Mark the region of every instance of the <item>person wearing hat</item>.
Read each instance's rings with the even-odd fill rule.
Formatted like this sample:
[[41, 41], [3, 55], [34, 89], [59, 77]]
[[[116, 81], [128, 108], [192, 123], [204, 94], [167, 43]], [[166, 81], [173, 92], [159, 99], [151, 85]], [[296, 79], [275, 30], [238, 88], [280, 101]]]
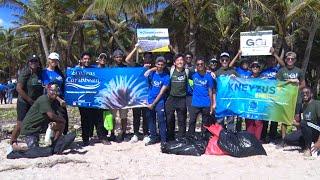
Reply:
[[[295, 52], [290, 51], [285, 54], [285, 62], [286, 66], [281, 68], [278, 72], [276, 76], [277, 80], [284, 81], [295, 84], [299, 86], [299, 90], [298, 95], [297, 104], [301, 103], [302, 99], [300, 92], [305, 86], [306, 85], [305, 81], [305, 77], [303, 71], [299, 68], [295, 66], [295, 64], [297, 60], [297, 56]], [[286, 135], [286, 132], [288, 124], [281, 123], [281, 131], [282, 141], [278, 144], [277, 148], [283, 148], [285, 145], [284, 139]]]
[[47, 64], [46, 68], [42, 70], [42, 75], [43, 85], [47, 87], [49, 83], [50, 84], [54, 83], [58, 85], [60, 90], [59, 94], [60, 95], [56, 97], [59, 102], [59, 112], [63, 117], [66, 121], [65, 131], [62, 133], [67, 134], [68, 130], [68, 117], [67, 110], [65, 106], [64, 95], [64, 91], [65, 77], [59, 66], [60, 66], [60, 57], [58, 53], [54, 52], [53, 52], [51, 53], [50, 53], [47, 59]]
[[62, 134], [64, 130], [65, 123], [65, 119], [57, 114], [57, 109], [53, 108], [53, 104], [56, 100], [56, 99], [60, 92], [59, 86], [56, 84], [49, 84], [46, 89], [47, 89], [47, 94], [41, 96], [35, 101], [26, 115], [23, 121], [21, 130], [21, 134], [26, 136], [26, 143], [28, 148], [39, 147], [39, 136], [41, 133], [45, 133], [48, 126], [50, 122], [53, 122], [52, 130], [54, 131], [53, 141], [56, 141]]
[[164, 109], [165, 107], [165, 101], [166, 97], [165, 93], [168, 89], [170, 81], [170, 77], [168, 73], [165, 72], [166, 61], [163, 56], [156, 57], [155, 67], [150, 69], [146, 71], [144, 75], [148, 80], [149, 84], [148, 101], [148, 106], [147, 115], [148, 125], [150, 133], [150, 141], [144, 145], [151, 145], [157, 143], [159, 138], [158, 139], [157, 131], [156, 120], [158, 120], [159, 131], [161, 144], [166, 143], [167, 139], [167, 128]]
[[[229, 66], [230, 62], [230, 57], [229, 53], [225, 52], [224, 52], [220, 54], [220, 60], [221, 67], [215, 72], [216, 78], [217, 78], [221, 76], [226, 76], [239, 77], [239, 75], [235, 70], [234, 68]], [[229, 116], [218, 119], [217, 118], [217, 122], [221, 123], [223, 126], [226, 120], [227, 125], [227, 129], [231, 131], [235, 131], [236, 129], [236, 127], [234, 123], [234, 117], [232, 116]], [[218, 92], [219, 88], [217, 85], [217, 90]]]
[[17, 108], [17, 123], [12, 133], [11, 138], [11, 142], [10, 142], [13, 148], [19, 147], [17, 143], [17, 139], [20, 133], [22, 122], [31, 106], [32, 106], [37, 99], [39, 97], [43, 94], [43, 90], [41, 74], [42, 70], [41, 63], [39, 58], [37, 55], [33, 55], [28, 58], [27, 65], [26, 67], [22, 69], [21, 73], [19, 75], [16, 89], [18, 93]]
[[[252, 134], [259, 140], [261, 140], [261, 136], [263, 125], [263, 120], [257, 120], [247, 119], [245, 120], [246, 124], [246, 131]], [[260, 76], [261, 68], [261, 64], [257, 61], [255, 61], [251, 63], [250, 67], [252, 71], [252, 74], [250, 78], [261, 78]]]
[[208, 68], [209, 71], [214, 73], [215, 72], [218, 70], [219, 66], [217, 65], [219, 65], [218, 60], [214, 57], [215, 58], [211, 58], [209, 61]]
[[101, 53], [98, 57], [97, 62], [96, 60], [97, 64], [97, 67], [102, 68], [108, 67], [109, 66], [108, 61], [108, 57], [106, 53]]

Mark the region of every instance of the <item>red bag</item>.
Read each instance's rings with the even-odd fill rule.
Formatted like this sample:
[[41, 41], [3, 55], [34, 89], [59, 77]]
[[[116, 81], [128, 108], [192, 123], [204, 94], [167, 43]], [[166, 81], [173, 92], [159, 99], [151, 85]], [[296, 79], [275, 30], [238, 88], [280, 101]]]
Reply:
[[212, 136], [211, 137], [207, 145], [205, 152], [205, 154], [210, 155], [229, 155], [221, 149], [220, 148], [218, 145], [218, 141], [219, 137], [218, 137], [214, 135]]
[[208, 127], [204, 126], [207, 130], [208, 128], [208, 131], [212, 133], [214, 137], [215, 136], [219, 137], [220, 133], [223, 129], [223, 128], [220, 124], [216, 123], [214, 124], [212, 124], [212, 125]]

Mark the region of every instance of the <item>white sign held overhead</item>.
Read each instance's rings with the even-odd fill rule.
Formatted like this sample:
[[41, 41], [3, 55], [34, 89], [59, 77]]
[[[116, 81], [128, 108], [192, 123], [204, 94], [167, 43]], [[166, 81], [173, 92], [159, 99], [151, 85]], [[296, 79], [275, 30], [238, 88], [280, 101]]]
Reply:
[[272, 47], [272, 43], [273, 39], [272, 36], [272, 32], [271, 30], [269, 31], [259, 31], [245, 32], [241, 32], [240, 35], [240, 47], [242, 52], [242, 56], [252, 56], [267, 55], [271, 55], [270, 50], [270, 48]]

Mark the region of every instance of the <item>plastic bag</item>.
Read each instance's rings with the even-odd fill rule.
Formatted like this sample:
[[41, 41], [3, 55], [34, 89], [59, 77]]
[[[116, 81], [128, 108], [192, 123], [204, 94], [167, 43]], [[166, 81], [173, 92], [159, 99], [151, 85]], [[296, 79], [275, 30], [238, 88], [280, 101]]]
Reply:
[[267, 155], [265, 150], [260, 142], [253, 135], [249, 133], [244, 131], [236, 133], [230, 132], [223, 130], [220, 134], [218, 142], [219, 147], [230, 155], [236, 157], [246, 157], [256, 155]]
[[53, 148], [49, 147], [35, 147], [30, 149], [29, 149], [25, 151], [13, 151], [11, 152], [7, 155], [7, 159], [11, 159], [26, 158], [31, 158], [46, 157], [51, 156], [53, 153]]
[[206, 148], [205, 153], [205, 154], [210, 155], [228, 155], [228, 153], [224, 152], [218, 145], [218, 141], [219, 137], [218, 137], [214, 135], [214, 136], [211, 137]]
[[215, 136], [219, 137], [220, 133], [223, 129], [223, 128], [220, 124], [216, 123], [217, 124], [212, 124], [212, 125], [208, 127], [204, 126], [207, 130]]
[[60, 154], [70, 146], [74, 141], [76, 136], [75, 132], [71, 132], [71, 133], [66, 134], [68, 135], [60, 136], [57, 140], [57, 141], [53, 143], [53, 153], [56, 154]]
[[106, 130], [113, 130], [113, 117], [111, 112], [109, 111], [103, 111], [104, 126]]
[[204, 134], [196, 133], [196, 135], [186, 137], [182, 138], [178, 138], [174, 141], [170, 141], [163, 145], [161, 148], [162, 153], [172, 154], [181, 155], [202, 156], [200, 155], [204, 154], [208, 142], [208, 138]]

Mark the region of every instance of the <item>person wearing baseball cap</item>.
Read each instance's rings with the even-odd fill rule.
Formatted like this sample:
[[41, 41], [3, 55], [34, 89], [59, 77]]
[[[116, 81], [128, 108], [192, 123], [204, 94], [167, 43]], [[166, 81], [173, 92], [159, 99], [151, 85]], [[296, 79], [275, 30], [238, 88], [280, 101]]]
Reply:
[[46, 132], [49, 122], [53, 122], [52, 130], [54, 131], [54, 137], [53, 141], [56, 141], [62, 134], [64, 130], [65, 124], [65, 119], [61, 116], [57, 115], [57, 110], [53, 104], [59, 94], [60, 90], [58, 84], [49, 84], [47, 87], [47, 94], [39, 97], [34, 103], [24, 118], [21, 130], [21, 134], [26, 136], [26, 143], [29, 149], [39, 146], [39, 135]]
[[11, 138], [11, 144], [13, 149], [17, 149], [19, 147], [17, 143], [17, 139], [20, 133], [22, 122], [31, 106], [32, 106], [39, 96], [40, 97], [43, 93], [42, 79], [41, 75], [42, 69], [40, 59], [37, 55], [33, 54], [34, 55], [29, 56], [27, 60], [27, 62], [28, 62], [26, 67], [22, 69], [19, 75], [16, 89], [18, 93], [17, 108], [16, 107], [17, 113], [17, 123], [12, 133]]
[[219, 63], [217, 59], [214, 57], [215, 58], [211, 58], [209, 61], [208, 68], [210, 71], [210, 72], [214, 72], [217, 71]]
[[42, 70], [42, 76], [43, 84], [44, 86], [48, 86], [50, 84], [55, 83], [59, 88], [59, 95], [57, 98], [60, 103], [59, 102], [60, 109], [59, 107], [59, 112], [63, 117], [66, 121], [65, 131], [62, 133], [67, 134], [68, 130], [68, 117], [67, 110], [65, 106], [64, 95], [64, 89], [65, 77], [62, 71], [59, 66], [60, 66], [60, 56], [57, 52], [53, 52], [51, 53], [50, 53], [47, 59], [47, 64], [46, 68]]
[[[224, 52], [220, 54], [220, 61], [219, 59], [221, 66], [215, 73], [216, 77], [219, 78], [220, 76], [224, 76], [239, 77], [239, 75], [235, 70], [234, 68], [229, 66], [230, 62], [230, 57], [229, 53], [225, 52]], [[236, 131], [236, 127], [235, 123], [234, 116], [226, 116], [228, 117], [223, 117], [216, 120], [223, 125], [226, 118], [226, 126], [228, 130], [232, 131]], [[219, 86], [217, 86], [217, 89], [219, 89]]]

